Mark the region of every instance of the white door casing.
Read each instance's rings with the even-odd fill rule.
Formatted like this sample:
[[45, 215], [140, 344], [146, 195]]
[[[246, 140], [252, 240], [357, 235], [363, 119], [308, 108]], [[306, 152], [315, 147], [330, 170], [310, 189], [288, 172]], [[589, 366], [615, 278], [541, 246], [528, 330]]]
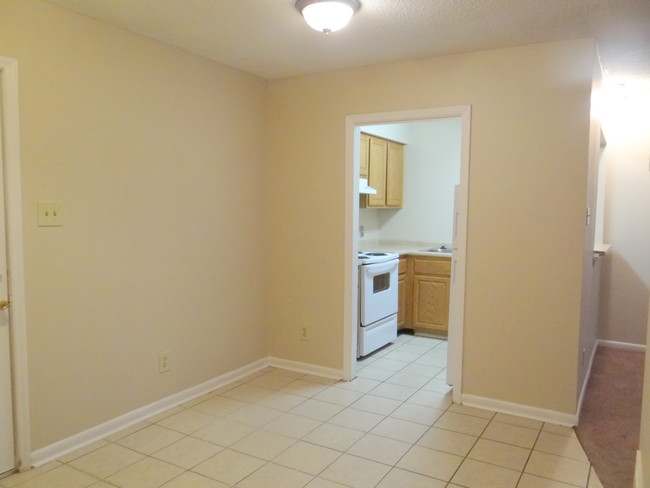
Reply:
[[[12, 470], [15, 466], [13, 420], [13, 394], [11, 368], [10, 328], [9, 323], [6, 248], [6, 240], [4, 204], [4, 178], [3, 171], [0, 171], [0, 474]], [[0, 111], [0, 169], [4, 167], [3, 132], [2, 114]], [[3, 90], [0, 84], [0, 97], [2, 96]], [[0, 107], [2, 107], [2, 99], [0, 98]]]
[[447, 370], [447, 383], [453, 386], [452, 398], [455, 403], [461, 403], [463, 347], [466, 273], [466, 262], [469, 192], [470, 141], [471, 125], [471, 107], [467, 106], [461, 119], [461, 166], [460, 183], [454, 188], [454, 213], [453, 230], [451, 296], [448, 338], [449, 344]]
[[0, 472], [14, 469], [25, 470], [31, 467], [27, 374], [27, 353], [23, 247], [19, 122], [18, 101], [18, 62], [14, 59], [0, 56], [0, 166], [0, 200], [4, 205], [0, 212], [0, 300], [11, 301], [11, 307], [0, 312], [0, 384], [3, 391], [0, 395], [0, 436], [11, 435], [11, 443], [0, 439]]

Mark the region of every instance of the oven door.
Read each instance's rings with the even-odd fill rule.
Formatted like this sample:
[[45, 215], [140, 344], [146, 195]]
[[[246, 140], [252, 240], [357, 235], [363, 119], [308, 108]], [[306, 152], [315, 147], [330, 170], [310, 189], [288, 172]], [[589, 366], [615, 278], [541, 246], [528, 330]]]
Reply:
[[360, 266], [360, 284], [359, 297], [360, 325], [365, 326], [377, 321], [390, 315], [397, 313], [398, 303], [398, 267], [399, 261], [397, 259], [381, 263], [364, 265]]

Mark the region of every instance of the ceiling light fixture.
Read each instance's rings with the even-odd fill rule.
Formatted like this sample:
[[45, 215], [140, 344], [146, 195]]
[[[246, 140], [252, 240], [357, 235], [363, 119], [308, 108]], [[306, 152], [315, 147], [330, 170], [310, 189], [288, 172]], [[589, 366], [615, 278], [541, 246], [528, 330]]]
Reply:
[[328, 34], [340, 30], [348, 24], [353, 14], [357, 12], [361, 6], [360, 0], [297, 0], [295, 4], [296, 9], [301, 13], [309, 26], [318, 31]]

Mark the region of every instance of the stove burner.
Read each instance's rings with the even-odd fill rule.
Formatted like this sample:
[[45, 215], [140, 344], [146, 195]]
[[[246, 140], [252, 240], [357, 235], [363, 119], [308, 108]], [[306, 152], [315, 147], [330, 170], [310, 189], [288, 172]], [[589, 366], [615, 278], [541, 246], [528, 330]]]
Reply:
[[399, 257], [397, 253], [381, 252], [358, 251], [358, 256], [359, 264], [368, 265], [388, 261]]

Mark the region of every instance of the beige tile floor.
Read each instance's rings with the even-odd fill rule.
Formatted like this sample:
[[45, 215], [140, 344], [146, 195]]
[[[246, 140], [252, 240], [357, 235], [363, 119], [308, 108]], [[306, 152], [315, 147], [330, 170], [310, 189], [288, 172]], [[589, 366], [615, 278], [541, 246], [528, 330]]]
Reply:
[[353, 382], [341, 382], [269, 367], [242, 380], [157, 416], [39, 468], [0, 480], [3, 488], [159, 488], [471, 488], [602, 488], [572, 429], [483, 410], [452, 404], [449, 388], [444, 382], [447, 343], [435, 339], [401, 335], [395, 343], [358, 363], [358, 376]]

